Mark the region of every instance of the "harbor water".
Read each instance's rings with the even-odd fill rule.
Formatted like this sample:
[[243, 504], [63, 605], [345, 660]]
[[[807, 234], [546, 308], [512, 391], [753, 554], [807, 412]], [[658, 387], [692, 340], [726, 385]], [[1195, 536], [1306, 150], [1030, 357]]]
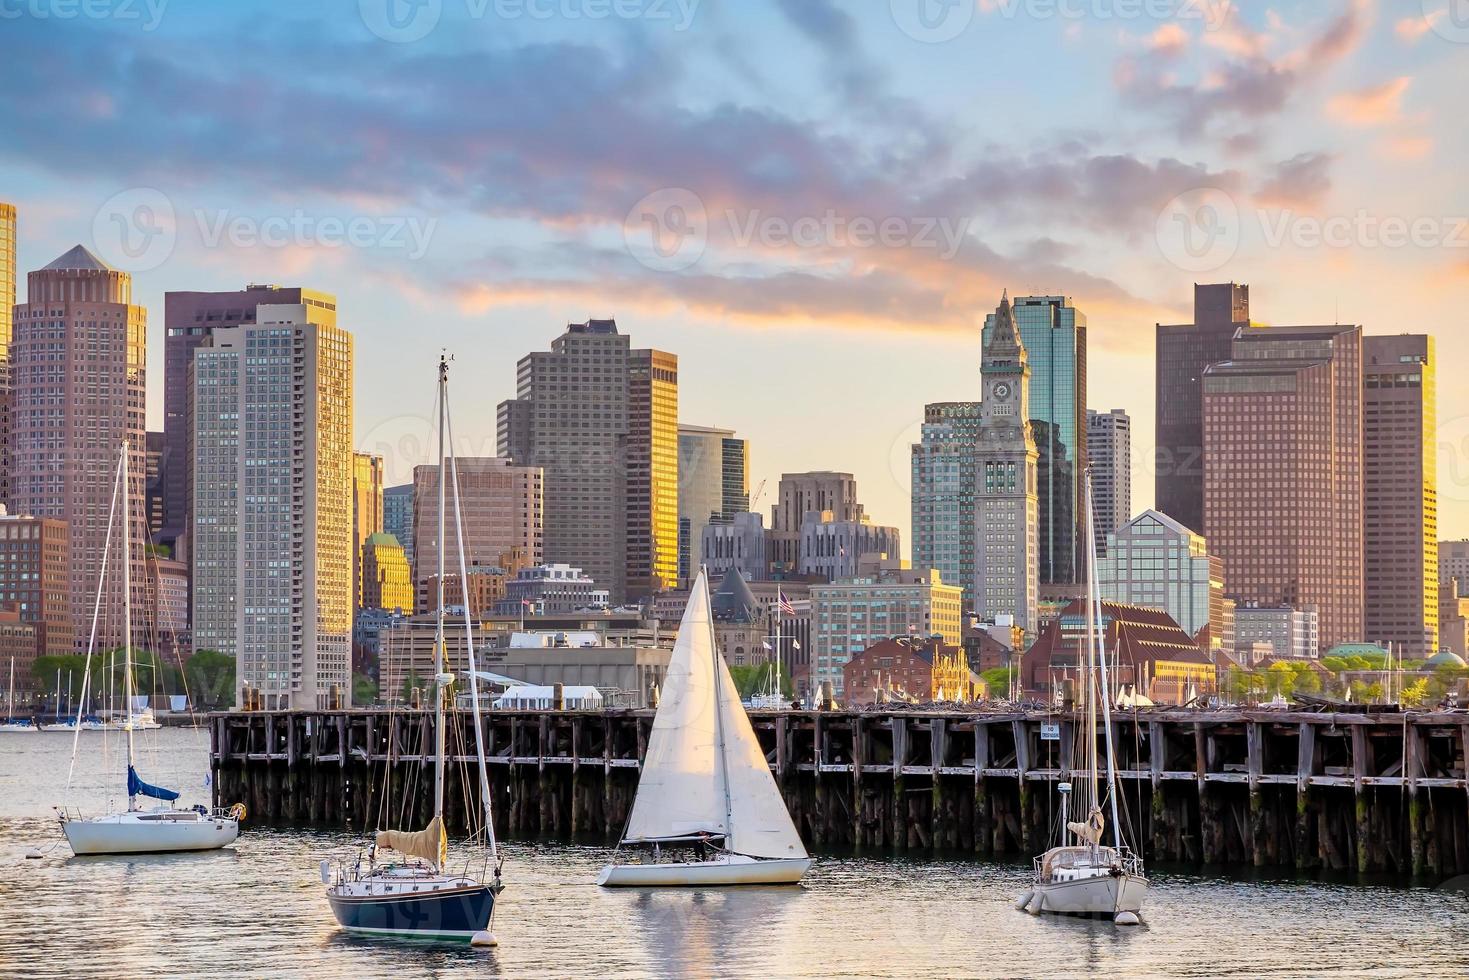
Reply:
[[[606, 850], [560, 844], [511, 844], [494, 929], [501, 945], [493, 949], [353, 938], [339, 931], [324, 899], [317, 869], [322, 858], [354, 855], [362, 835], [244, 828], [237, 845], [221, 852], [161, 857], [74, 858], [67, 848], [50, 808], [63, 803], [96, 813], [121, 791], [118, 736], [84, 732], [70, 791], [66, 787], [73, 737], [44, 733], [0, 734], [0, 977], [646, 977], [1302, 977], [1328, 975], [1381, 978], [1469, 976], [1469, 899], [1450, 882], [1441, 885], [1222, 876], [1178, 868], [1154, 869], [1145, 926], [1129, 929], [1099, 921], [1029, 916], [1012, 908], [1028, 879], [1029, 866], [964, 859], [920, 861], [869, 855], [821, 855], [801, 887], [681, 891], [603, 891], [592, 883]], [[183, 791], [182, 803], [207, 802], [208, 733], [203, 730], [171, 729], [139, 736], [139, 768], [146, 780]]]

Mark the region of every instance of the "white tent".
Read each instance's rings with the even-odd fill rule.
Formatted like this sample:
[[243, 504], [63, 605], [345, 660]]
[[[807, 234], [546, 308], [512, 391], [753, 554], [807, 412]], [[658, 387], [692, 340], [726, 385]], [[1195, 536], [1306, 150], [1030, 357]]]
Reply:
[[[555, 704], [555, 687], [547, 685], [523, 685], [508, 689], [494, 701], [494, 707], [501, 710], [510, 709], [552, 709]], [[597, 688], [592, 686], [563, 686], [564, 707], [568, 709], [600, 709], [603, 704], [603, 696]]]

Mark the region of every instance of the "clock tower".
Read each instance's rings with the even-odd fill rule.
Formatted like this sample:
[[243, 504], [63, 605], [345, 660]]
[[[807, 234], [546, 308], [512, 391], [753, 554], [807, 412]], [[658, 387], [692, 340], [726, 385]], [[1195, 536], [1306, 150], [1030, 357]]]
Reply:
[[1029, 369], [1026, 351], [1015, 324], [1007, 292], [997, 311], [993, 329], [983, 351], [981, 422], [977, 448], [975, 500], [975, 613], [986, 621], [1008, 614], [1032, 638], [1036, 635], [1039, 574], [1039, 518], [1037, 472], [1038, 452], [1029, 427]]

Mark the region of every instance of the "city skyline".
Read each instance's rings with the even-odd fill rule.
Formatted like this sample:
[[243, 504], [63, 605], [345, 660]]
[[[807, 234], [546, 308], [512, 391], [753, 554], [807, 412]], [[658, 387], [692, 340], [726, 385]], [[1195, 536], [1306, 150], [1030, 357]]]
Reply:
[[[1414, 295], [1423, 321], [1452, 325], [1469, 266], [1450, 226], [1437, 247], [1368, 245], [1356, 219], [1438, 220], [1469, 212], [1454, 169], [1469, 135], [1444, 125], [1456, 47], [1432, 23], [1372, 4], [1280, 4], [1271, 23], [1259, 9], [1236, 10], [1221, 22], [1041, 16], [980, 10], [943, 44], [912, 39], [889, 10], [755, 3], [747, 25], [705, 3], [690, 23], [511, 20], [469, 20], [452, 4], [425, 38], [396, 44], [357, 17], [263, 16], [173, 7], [147, 36], [149, 54], [192, 98], [168, 112], [147, 112], [125, 77], [143, 24], [19, 19], [10, 30], [73, 65], [61, 83], [26, 58], [7, 64], [10, 185], [2, 196], [20, 207], [20, 269], [35, 269], [79, 240], [92, 246], [149, 201], [172, 213], [168, 254], [134, 256], [136, 301], [150, 310], [149, 344], [159, 357], [166, 290], [238, 290], [250, 282], [308, 283], [341, 296], [359, 341], [361, 386], [357, 449], [421, 444], [431, 422], [430, 397], [400, 382], [402, 324], [430, 319], [428, 357], [446, 345], [482, 384], [466, 394], [460, 425], [473, 453], [493, 453], [494, 404], [514, 395], [509, 352], [543, 349], [562, 324], [615, 315], [642, 344], [681, 353], [683, 417], [735, 426], [753, 445], [751, 484], [812, 467], [854, 472], [870, 509], [907, 533], [909, 454], [928, 402], [971, 400], [979, 349], [977, 318], [1000, 292], [1071, 295], [1089, 317], [1090, 408], [1125, 408], [1134, 421], [1134, 511], [1151, 504], [1153, 407], [1134, 379], [1151, 373], [1153, 324], [1189, 322], [1191, 282], [1247, 281], [1278, 323], [1359, 322], [1369, 334], [1401, 331], [1398, 296]], [[549, 91], [513, 119], [476, 107], [451, 120], [434, 107], [387, 107], [366, 83], [347, 96], [325, 80], [356, 81], [366, 63], [386, 83], [431, 68], [434, 90], [464, 89], [469, 105], [484, 78], [572, 69], [607, 90], [611, 117], [603, 123]], [[331, 118], [347, 151], [368, 162], [428, 121], [444, 134], [420, 147], [421, 172], [390, 166], [317, 169], [322, 154], [220, 154], [217, 147], [269, 141], [253, 118], [287, 118], [297, 111], [305, 128]], [[648, 268], [624, 239], [624, 222], [650, 194], [690, 189], [711, 219], [704, 256], [686, 269]], [[1177, 196], [1219, 189], [1240, 216], [1235, 254], [1194, 256], [1156, 231]], [[1443, 533], [1458, 537], [1469, 523], [1469, 395], [1445, 386], [1440, 414]], [[966, 227], [952, 256], [936, 228], [937, 247], [862, 248], [849, 240], [853, 218]], [[628, 142], [666, 148], [613, 159], [530, 140], [517, 151], [523, 120], [540, 115], [595, 142], [617, 125]], [[239, 35], [271, 39], [267, 61], [228, 81], [197, 63], [197, 46]], [[189, 129], [235, 97], [245, 84], [265, 109], [222, 134]], [[833, 245], [781, 245], [779, 229], [831, 210]], [[865, 431], [844, 433], [850, 382], [882, 369], [887, 382], [864, 396]], [[783, 436], [792, 410], [829, 432], [821, 459]], [[369, 246], [331, 245], [324, 220], [364, 219], [379, 236]], [[1073, 52], [1056, 81], [1032, 78], [1033, 51], [1048, 44]], [[1331, 218], [1347, 221], [1347, 246], [1311, 245], [1309, 232]], [[750, 135], [711, 155], [706, 148], [727, 119], [740, 119]], [[757, 70], [734, 55], [757, 29], [771, 57]], [[748, 378], [779, 385], [779, 411], [744, 396]], [[472, 132], [526, 166], [495, 170]], [[149, 428], [160, 429], [162, 370], [150, 377]], [[306, 27], [340, 45], [298, 59]], [[975, 93], [988, 92], [983, 127], [961, 126]], [[406, 483], [416, 459], [389, 460], [388, 483]], [[1452, 364], [1465, 342], [1442, 330], [1439, 354]], [[1130, 110], [1114, 133], [1093, 130], [1122, 104]], [[579, 183], [568, 175], [597, 158], [597, 180]], [[844, 118], [869, 119], [872, 136], [849, 133]], [[1246, 99], [1249, 80], [1262, 79], [1269, 98]], [[42, 138], [57, 114], [80, 123]], [[985, 66], [978, 79], [947, 85], [973, 64]], [[473, 193], [492, 172], [490, 200]], [[762, 167], [758, 144], [780, 165]]]

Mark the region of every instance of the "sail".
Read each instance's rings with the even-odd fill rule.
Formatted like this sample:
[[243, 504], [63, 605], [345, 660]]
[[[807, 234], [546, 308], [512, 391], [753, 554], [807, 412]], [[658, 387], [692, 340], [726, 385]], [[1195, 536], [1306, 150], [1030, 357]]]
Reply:
[[167, 802], [171, 802], [177, 800], [180, 794], [176, 791], [150, 785], [142, 781], [131, 764], [128, 768], [127, 789], [129, 797], [141, 795]]
[[395, 850], [407, 856], [420, 858], [442, 868], [447, 860], [447, 840], [442, 818], [436, 816], [424, 830], [415, 832], [409, 831], [378, 831], [375, 838], [376, 847]]
[[707, 582], [702, 570], [689, 597], [668, 667], [650, 736], [637, 792], [624, 839], [629, 842], [665, 840], [703, 833], [726, 834], [725, 776], [718, 757], [718, 715], [715, 702], [714, 643]]
[[754, 857], [775, 858], [803, 858], [807, 855], [731, 677], [724, 659], [720, 655], [717, 668], [721, 674], [718, 705], [725, 748], [725, 772], [728, 785], [732, 832], [728, 844], [730, 851]]

